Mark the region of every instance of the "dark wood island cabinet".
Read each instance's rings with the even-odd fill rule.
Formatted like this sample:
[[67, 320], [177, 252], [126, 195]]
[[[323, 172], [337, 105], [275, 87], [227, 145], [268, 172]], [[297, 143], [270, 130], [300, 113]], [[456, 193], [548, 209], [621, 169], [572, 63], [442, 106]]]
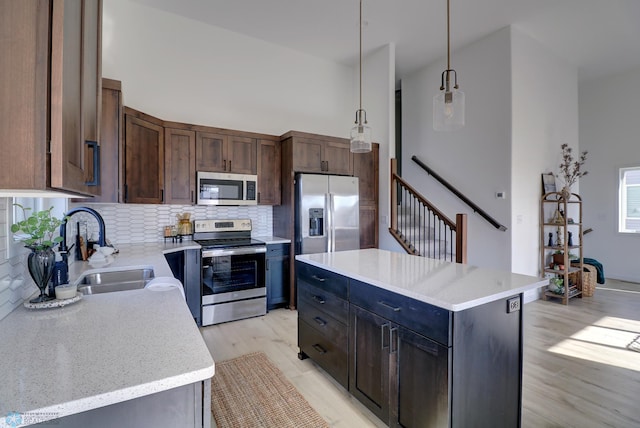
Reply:
[[378, 250], [362, 250], [334, 253], [297, 256], [299, 357], [313, 360], [385, 423], [393, 427], [519, 427], [521, 422], [522, 360], [522, 292], [544, 286], [545, 281], [537, 278]]

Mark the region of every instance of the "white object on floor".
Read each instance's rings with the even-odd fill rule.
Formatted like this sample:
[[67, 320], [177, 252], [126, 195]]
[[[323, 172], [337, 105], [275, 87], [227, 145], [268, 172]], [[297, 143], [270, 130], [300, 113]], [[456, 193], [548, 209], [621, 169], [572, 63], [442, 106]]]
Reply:
[[152, 280], [145, 285], [145, 289], [149, 289], [155, 291], [162, 291], [169, 290], [173, 288], [178, 288], [180, 291], [184, 299], [186, 300], [183, 284], [177, 279], [173, 277], [157, 277]]

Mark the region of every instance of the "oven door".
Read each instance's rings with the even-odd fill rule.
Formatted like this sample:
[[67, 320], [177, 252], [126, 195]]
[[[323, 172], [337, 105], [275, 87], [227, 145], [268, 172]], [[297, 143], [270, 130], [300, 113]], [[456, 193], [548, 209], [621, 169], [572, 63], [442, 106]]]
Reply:
[[263, 294], [265, 287], [265, 264], [266, 246], [248, 246], [243, 247], [207, 250], [203, 250], [202, 270], [203, 292], [202, 304], [210, 304], [215, 303], [215, 295], [245, 291], [241, 294], [251, 295], [256, 293]]

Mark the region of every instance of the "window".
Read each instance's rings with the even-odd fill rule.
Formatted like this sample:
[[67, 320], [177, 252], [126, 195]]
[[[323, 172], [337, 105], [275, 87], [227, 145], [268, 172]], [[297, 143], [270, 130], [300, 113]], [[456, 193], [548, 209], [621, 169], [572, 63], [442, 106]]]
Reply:
[[[6, 211], [4, 220], [6, 229], [6, 239], [5, 243], [6, 251], [6, 259], [10, 259], [26, 252], [22, 243], [18, 242], [10, 230], [12, 224], [23, 219], [23, 212], [13, 205], [18, 203], [29, 209], [28, 215], [35, 210], [42, 210], [54, 206], [53, 210], [54, 216], [61, 218], [67, 210], [67, 199], [57, 198], [10, 197], [6, 199]], [[0, 227], [2, 227], [2, 219], [0, 219]], [[1, 237], [3, 232], [0, 232]]]
[[640, 167], [631, 167], [629, 168], [621, 168], [619, 177], [620, 181], [619, 192], [619, 232], [626, 233], [640, 233]]

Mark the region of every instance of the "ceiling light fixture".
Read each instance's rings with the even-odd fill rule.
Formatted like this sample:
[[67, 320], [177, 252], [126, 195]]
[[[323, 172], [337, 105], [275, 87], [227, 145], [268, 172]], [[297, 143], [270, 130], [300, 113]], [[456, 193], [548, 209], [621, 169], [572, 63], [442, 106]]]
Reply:
[[367, 124], [366, 112], [362, 107], [362, 0], [360, 0], [360, 15], [359, 28], [360, 32], [359, 61], [359, 108], [356, 112], [355, 126], [351, 129], [351, 134], [350, 151], [353, 153], [363, 153], [371, 151], [371, 128]]
[[[464, 93], [459, 90], [456, 71], [450, 67], [450, 1], [447, 0], [447, 68], [442, 74], [440, 92], [433, 99], [433, 126], [436, 131], [449, 131], [459, 129], [465, 125], [465, 100]], [[451, 85], [451, 74], [453, 74], [454, 83], [453, 88]]]

